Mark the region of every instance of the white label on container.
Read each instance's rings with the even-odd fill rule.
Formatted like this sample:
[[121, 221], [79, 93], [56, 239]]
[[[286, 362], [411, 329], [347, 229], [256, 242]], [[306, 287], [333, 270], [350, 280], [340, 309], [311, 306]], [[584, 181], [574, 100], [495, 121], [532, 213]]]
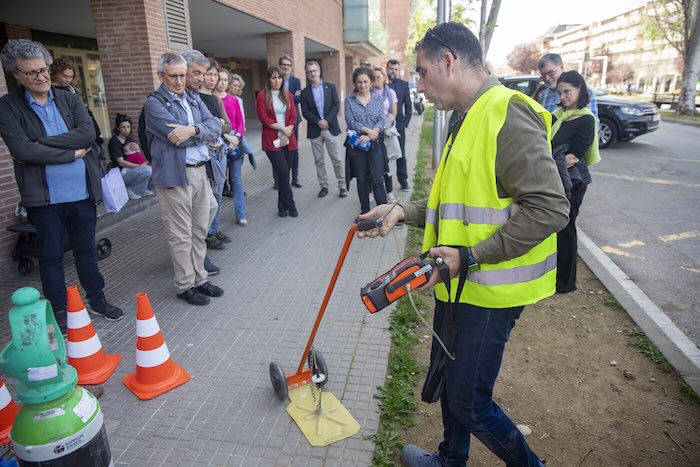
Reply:
[[41, 381], [57, 377], [58, 369], [57, 364], [54, 364], [42, 367], [27, 368], [27, 377], [29, 381]]
[[95, 412], [97, 408], [97, 399], [91, 396], [89, 392], [83, 389], [83, 394], [80, 400], [77, 405], [73, 409], [74, 413], [85, 423], [90, 419]]
[[66, 415], [65, 414], [64, 410], [60, 408], [54, 408], [49, 410], [48, 410], [37, 413], [33, 418], [33, 423], [37, 423], [50, 418]]

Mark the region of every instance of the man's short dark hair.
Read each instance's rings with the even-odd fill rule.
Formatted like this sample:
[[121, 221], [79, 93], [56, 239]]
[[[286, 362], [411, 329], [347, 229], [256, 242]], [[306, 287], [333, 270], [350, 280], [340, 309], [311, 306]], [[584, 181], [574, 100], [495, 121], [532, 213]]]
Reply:
[[396, 59], [391, 59], [387, 61], [387, 66], [392, 65], [400, 65], [400, 62]]
[[292, 65], [294, 62], [292, 58], [289, 54], [285, 54], [281, 56], [280, 56], [278, 60], [278, 65], [281, 66], [283, 60], [288, 60]]
[[538, 62], [538, 69], [543, 68], [547, 63], [551, 63], [556, 66], [562, 67], [563, 63], [562, 59], [560, 55], [555, 53], [549, 53], [542, 56]]
[[565, 83], [579, 89], [579, 94], [577, 104], [577, 108], [581, 109], [587, 106], [590, 101], [587, 85], [582, 75], [575, 71], [569, 71], [561, 74], [556, 84]]
[[422, 50], [426, 58], [433, 63], [438, 63], [446, 51], [450, 52], [454, 56], [464, 62], [468, 68], [484, 68], [483, 61], [483, 52], [477, 38], [467, 27], [462, 24], [451, 22], [447, 22], [430, 29], [426, 33], [422, 39], [416, 44], [415, 51]]

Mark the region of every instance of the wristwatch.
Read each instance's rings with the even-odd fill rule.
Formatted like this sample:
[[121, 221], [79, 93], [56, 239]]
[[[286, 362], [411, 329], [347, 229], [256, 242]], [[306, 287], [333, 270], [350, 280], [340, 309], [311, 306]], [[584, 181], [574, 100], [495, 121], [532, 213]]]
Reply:
[[468, 247], [462, 247], [466, 252], [466, 262], [467, 270], [470, 272], [476, 271], [480, 269], [480, 265], [479, 264], [475, 259], [472, 252], [472, 249]]
[[200, 132], [200, 130], [198, 126], [196, 125], [194, 125], [195, 131], [195, 136], [198, 136]]

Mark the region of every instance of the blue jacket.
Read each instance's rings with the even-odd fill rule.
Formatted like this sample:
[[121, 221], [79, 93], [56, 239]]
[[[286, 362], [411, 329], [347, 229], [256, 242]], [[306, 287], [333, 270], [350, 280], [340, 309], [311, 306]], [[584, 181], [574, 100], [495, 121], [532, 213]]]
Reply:
[[301, 102], [301, 95], [295, 95], [296, 91], [302, 91], [300, 79], [290, 74], [289, 81], [289, 87], [288, 91], [293, 95], [296, 109], [296, 114], [297, 124], [301, 121], [301, 117], [302, 113], [299, 105]]
[[146, 134], [152, 159], [152, 176], [156, 187], [169, 188], [177, 186], [188, 185], [186, 174], [186, 148], [198, 145], [216, 142], [221, 132], [221, 122], [211, 114], [197, 93], [186, 91], [192, 111], [195, 125], [199, 128], [199, 134], [179, 146], [174, 145], [168, 138], [168, 134], [173, 130], [166, 125], [172, 123], [184, 125], [189, 125], [186, 112], [176, 95], [161, 85], [153, 94], [159, 94], [165, 99], [166, 105], [162, 104], [155, 96], [149, 96], [146, 100], [144, 110], [146, 130]]
[[398, 102], [397, 107], [396, 127], [398, 131], [402, 132], [408, 127], [412, 114], [412, 103], [408, 83], [409, 82], [396, 78], [388, 86], [396, 92]]

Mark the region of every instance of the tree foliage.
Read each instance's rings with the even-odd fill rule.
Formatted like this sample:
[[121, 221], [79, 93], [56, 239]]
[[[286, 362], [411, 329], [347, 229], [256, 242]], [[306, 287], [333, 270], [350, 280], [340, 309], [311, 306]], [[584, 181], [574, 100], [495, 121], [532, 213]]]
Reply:
[[516, 45], [507, 57], [507, 63], [510, 68], [520, 73], [530, 74], [533, 71], [537, 71], [537, 63], [541, 55], [541, 51], [535, 42], [528, 43], [523, 43]]

